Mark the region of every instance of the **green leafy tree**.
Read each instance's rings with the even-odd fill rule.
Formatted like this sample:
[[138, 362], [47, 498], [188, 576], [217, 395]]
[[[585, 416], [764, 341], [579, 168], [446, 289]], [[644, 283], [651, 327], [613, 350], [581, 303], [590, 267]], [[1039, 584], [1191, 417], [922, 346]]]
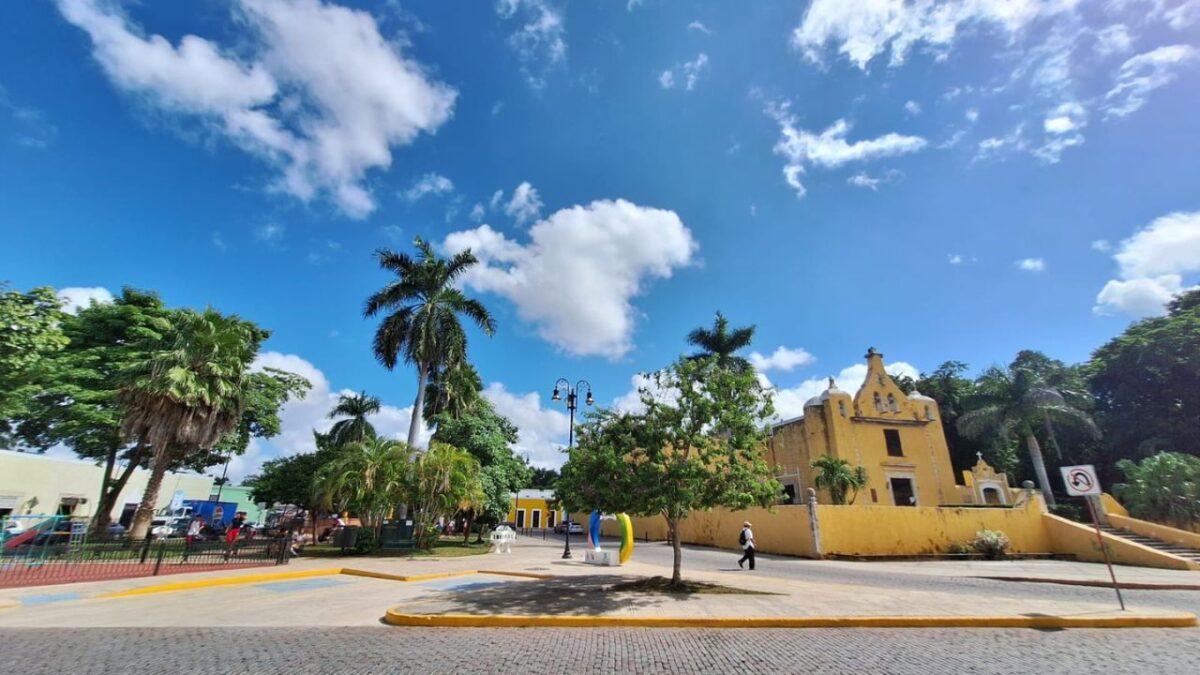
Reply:
[[817, 470], [813, 480], [817, 488], [828, 490], [832, 504], [839, 505], [853, 504], [859, 491], [863, 489], [868, 483], [868, 472], [864, 466], [851, 466], [847, 460], [827, 455], [821, 455], [810, 463], [811, 468]]
[[381, 408], [380, 399], [367, 395], [365, 391], [358, 394], [339, 394], [338, 402], [328, 415], [330, 419], [344, 418], [337, 421], [329, 431], [330, 440], [336, 446], [340, 447], [368, 440], [376, 436], [376, 430], [368, 420], [368, 416], [379, 412]]
[[1133, 324], [1122, 334], [1096, 350], [1086, 367], [1091, 391], [1095, 397], [1095, 417], [1105, 434], [1101, 449], [1102, 463], [1111, 465], [1121, 458], [1139, 459], [1162, 451], [1181, 452], [1194, 455], [1200, 454], [1200, 367], [1200, 289], [1179, 296], [1169, 304], [1167, 316], [1144, 319]]
[[242, 483], [251, 489], [251, 497], [256, 502], [264, 502], [271, 505], [290, 505], [307, 511], [314, 516], [312, 520], [314, 542], [316, 538], [316, 513], [323, 507], [320, 489], [314, 489], [314, 477], [320, 475], [324, 467], [340, 459], [342, 448], [334, 445], [327, 434], [313, 431], [317, 451], [270, 459], [263, 463], [257, 474], [247, 477]]
[[29, 401], [38, 393], [47, 381], [45, 364], [48, 360], [66, 345], [68, 340], [61, 330], [61, 325], [66, 316], [61, 309], [61, 303], [52, 288], [42, 287], [23, 293], [0, 284], [0, 442], [8, 441], [12, 432], [11, 423], [27, 416]]
[[81, 457], [97, 461], [104, 469], [91, 527], [93, 533], [104, 532], [111, 519], [111, 512], [134, 470], [145, 465], [150, 454], [145, 444], [130, 444], [122, 433], [123, 411], [118, 399], [123, 373], [134, 364], [166, 347], [164, 335], [169, 329], [171, 312], [155, 294], [127, 288], [110, 303], [94, 303], [72, 315], [63, 315], [60, 323], [66, 342], [63, 348], [44, 361], [37, 393], [29, 397], [27, 412], [19, 421], [18, 434], [24, 444], [42, 450], [63, 443]]
[[577, 447], [571, 449], [556, 486], [556, 498], [572, 511], [626, 512], [640, 516], [662, 515], [666, 520], [674, 547], [672, 584], [680, 585], [682, 552], [678, 525], [694, 510], [723, 506], [734, 510], [777, 503], [783, 491], [762, 457], [766, 434], [761, 422], [773, 414], [770, 396], [760, 385], [752, 369], [727, 368], [717, 356], [681, 359], [669, 368], [652, 376], [655, 387], [643, 387], [640, 393], [645, 412], [636, 414], [602, 410], [591, 416], [579, 431]]
[[1160, 453], [1136, 462], [1126, 459], [1119, 461], [1116, 467], [1125, 475], [1125, 481], [1113, 485], [1114, 494], [1129, 508], [1131, 514], [1139, 518], [1166, 523], [1185, 529], [1191, 529], [1200, 519], [1200, 458], [1180, 453]]
[[688, 343], [702, 350], [690, 358], [697, 359], [715, 357], [720, 367], [738, 370], [752, 370], [751, 364], [744, 358], [736, 355], [736, 352], [749, 346], [753, 338], [756, 327], [752, 325], [733, 329], [730, 328], [728, 319], [718, 310], [711, 328], [700, 327], [693, 330], [687, 336]]
[[553, 469], [536, 467], [532, 467], [530, 480], [528, 481], [527, 486], [534, 489], [553, 489], [559, 477], [559, 472]]
[[468, 538], [474, 525], [479, 525], [481, 536], [483, 527], [500, 523], [508, 513], [511, 495], [530, 484], [530, 468], [511, 450], [518, 438], [518, 430], [510, 421], [498, 414], [486, 399], [481, 399], [473, 410], [457, 418], [445, 411], [433, 419], [437, 426], [433, 441], [451, 445], [467, 452], [480, 463], [480, 481], [484, 497], [483, 502], [465, 510], [468, 521], [464, 536]]
[[1039, 485], [1048, 505], [1055, 505], [1042, 451], [1036, 432], [1044, 426], [1047, 418], [1057, 426], [1072, 428], [1096, 438], [1101, 433], [1086, 412], [1069, 404], [1060, 392], [1047, 384], [1037, 371], [1022, 366], [1019, 361], [1007, 368], [991, 367], [976, 380], [976, 392], [970, 405], [971, 410], [961, 415], [957, 421], [957, 428], [962, 435], [976, 439], [989, 438], [1006, 445], [1013, 435], [1024, 439], [1031, 463]]
[[381, 267], [398, 277], [368, 298], [363, 312], [367, 318], [386, 313], [375, 334], [373, 349], [376, 358], [391, 371], [401, 360], [416, 367], [418, 376], [416, 399], [408, 436], [409, 446], [416, 447], [422, 423], [427, 382], [432, 373], [444, 365], [464, 360], [467, 352], [467, 336], [458, 317], [463, 316], [475, 323], [487, 336], [495, 333], [495, 321], [482, 303], [466, 296], [455, 283], [461, 275], [478, 262], [469, 249], [447, 259], [440, 257], [428, 242], [418, 237], [413, 241], [418, 253], [416, 257], [383, 249], [376, 252]]
[[378, 529], [395, 505], [406, 500], [410, 492], [413, 479], [412, 449], [405, 443], [385, 438], [373, 437], [340, 449], [337, 458], [321, 467], [311, 481], [318, 503], [324, 508], [338, 512], [349, 510], [359, 517], [364, 526], [378, 534]]
[[153, 452], [150, 477], [130, 530], [130, 537], [139, 538], [147, 536], [163, 477], [173, 462], [209, 451], [242, 423], [247, 406], [247, 388], [250, 383], [250, 366], [268, 332], [234, 315], [223, 315], [211, 308], [201, 312], [181, 309], [171, 320], [169, 347], [133, 364], [117, 397], [124, 410], [123, 431], [127, 437], [150, 447]]

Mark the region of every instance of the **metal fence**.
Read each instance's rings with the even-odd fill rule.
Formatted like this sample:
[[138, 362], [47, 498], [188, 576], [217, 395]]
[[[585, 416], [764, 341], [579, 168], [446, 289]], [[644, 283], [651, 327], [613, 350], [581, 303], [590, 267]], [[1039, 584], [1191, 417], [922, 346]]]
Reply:
[[285, 565], [290, 557], [290, 536], [256, 536], [248, 532], [229, 544], [222, 538], [153, 537], [137, 540], [126, 538], [90, 542], [86, 536], [86, 523], [48, 520], [16, 536], [8, 536], [0, 549], [0, 588], [92, 581], [270, 565]]

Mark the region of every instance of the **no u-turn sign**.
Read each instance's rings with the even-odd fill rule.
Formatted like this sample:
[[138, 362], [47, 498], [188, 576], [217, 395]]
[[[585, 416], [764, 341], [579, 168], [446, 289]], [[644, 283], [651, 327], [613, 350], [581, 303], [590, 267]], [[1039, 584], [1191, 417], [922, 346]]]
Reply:
[[1101, 494], [1101, 488], [1093, 464], [1060, 467], [1068, 494], [1072, 496], [1078, 496], [1097, 495]]

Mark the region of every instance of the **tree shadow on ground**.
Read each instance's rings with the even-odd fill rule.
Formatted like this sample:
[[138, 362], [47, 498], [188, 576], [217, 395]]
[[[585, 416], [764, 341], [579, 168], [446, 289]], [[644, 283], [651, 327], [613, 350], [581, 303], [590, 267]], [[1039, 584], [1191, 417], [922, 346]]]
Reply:
[[653, 606], [684, 601], [689, 596], [668, 596], [660, 594], [616, 593], [606, 590], [611, 585], [636, 581], [641, 577], [626, 575], [584, 575], [543, 580], [504, 583], [490, 588], [451, 594], [448, 598], [440, 598], [445, 613], [543, 615], [594, 615], [610, 613], [618, 610]]

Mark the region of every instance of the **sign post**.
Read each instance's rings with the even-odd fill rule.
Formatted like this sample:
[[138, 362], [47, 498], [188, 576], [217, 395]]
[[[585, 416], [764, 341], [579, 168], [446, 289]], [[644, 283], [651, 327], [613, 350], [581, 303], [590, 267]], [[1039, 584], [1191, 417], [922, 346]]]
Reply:
[[1098, 544], [1102, 553], [1111, 578], [1113, 587], [1122, 611], [1126, 609], [1113, 569], [1107, 548], [1104, 543], [1098, 519], [1093, 503], [1092, 497], [1100, 495], [1102, 491], [1093, 465], [1077, 465], [1060, 467], [1068, 494], [1072, 496], [1084, 496], [1096, 533]]

